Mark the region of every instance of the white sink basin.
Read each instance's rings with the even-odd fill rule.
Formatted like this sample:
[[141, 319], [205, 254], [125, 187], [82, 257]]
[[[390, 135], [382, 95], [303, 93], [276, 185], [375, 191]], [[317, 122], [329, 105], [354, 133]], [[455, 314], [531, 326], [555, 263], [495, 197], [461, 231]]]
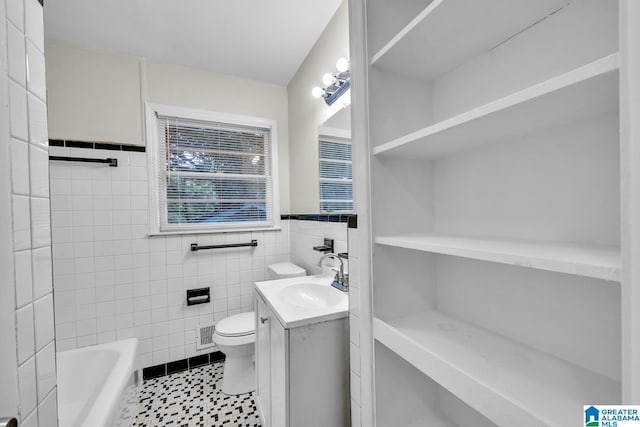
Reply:
[[309, 283], [296, 283], [286, 287], [281, 291], [283, 300], [290, 304], [293, 304], [302, 307], [312, 308], [319, 307], [332, 307], [340, 304], [345, 299], [339, 290], [325, 284]]
[[267, 305], [269, 305], [280, 322], [286, 328], [290, 328], [347, 317], [348, 313], [348, 294], [332, 287], [333, 276], [308, 276], [284, 279], [256, 282], [256, 292], [263, 297]]

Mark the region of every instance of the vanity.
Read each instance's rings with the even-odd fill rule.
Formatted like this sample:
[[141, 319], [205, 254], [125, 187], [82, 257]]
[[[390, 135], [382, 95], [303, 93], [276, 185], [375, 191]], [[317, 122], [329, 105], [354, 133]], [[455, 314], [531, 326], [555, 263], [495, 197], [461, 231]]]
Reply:
[[257, 401], [263, 427], [345, 427], [350, 425], [349, 369], [348, 294], [331, 287], [332, 276], [307, 276], [286, 279], [257, 282], [255, 296]]

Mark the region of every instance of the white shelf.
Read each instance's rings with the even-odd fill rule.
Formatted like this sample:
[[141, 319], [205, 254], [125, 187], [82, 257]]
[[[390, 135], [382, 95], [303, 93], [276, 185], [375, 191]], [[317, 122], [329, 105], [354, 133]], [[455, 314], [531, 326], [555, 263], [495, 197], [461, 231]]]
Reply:
[[370, 63], [374, 65], [413, 77], [430, 80], [478, 55], [495, 47], [526, 28], [543, 19], [568, 4], [566, 0], [434, 0], [378, 52], [371, 57]]
[[460, 427], [444, 415], [438, 412], [434, 412], [429, 413], [429, 416], [412, 422], [405, 427], [422, 427], [426, 426], [433, 427]]
[[379, 236], [374, 240], [377, 244], [480, 260], [589, 277], [611, 281], [620, 281], [621, 258], [619, 249], [611, 246], [566, 244], [519, 240], [475, 237], [467, 237], [438, 234], [428, 234], [426, 235], [413, 235]]
[[373, 327], [375, 339], [389, 348], [431, 378], [498, 425], [527, 426], [566, 426], [575, 425], [585, 403], [594, 402], [613, 404], [620, 401], [620, 383], [543, 353], [485, 330], [454, 319], [435, 311], [428, 311], [423, 313], [385, 322], [374, 317]]
[[517, 136], [522, 136], [533, 131], [575, 122], [609, 112], [618, 111], [618, 82], [619, 54], [615, 53], [589, 64], [484, 105], [377, 146], [373, 150], [375, 155], [390, 154], [404, 156], [415, 156], [431, 158], [444, 156], [464, 149]]

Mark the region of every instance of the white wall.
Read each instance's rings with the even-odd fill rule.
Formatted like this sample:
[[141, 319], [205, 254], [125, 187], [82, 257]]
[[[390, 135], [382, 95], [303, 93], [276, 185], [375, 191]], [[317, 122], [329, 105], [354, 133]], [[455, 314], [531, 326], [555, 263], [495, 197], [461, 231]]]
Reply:
[[146, 60], [133, 56], [83, 48], [58, 41], [46, 40], [47, 82], [50, 101], [49, 118], [50, 125], [49, 136], [54, 139], [113, 142], [145, 146], [143, 115], [144, 102], [153, 102], [214, 111], [272, 119], [278, 121], [278, 149], [280, 208], [282, 213], [289, 213], [289, 153], [287, 88], [192, 68]]
[[[54, 154], [88, 157], [116, 157], [120, 161], [117, 169], [99, 165], [51, 163], [51, 186], [56, 324], [58, 350], [63, 350], [132, 337], [140, 338], [139, 367], [146, 367], [214, 351], [215, 347], [196, 351], [194, 326], [199, 322], [211, 323], [233, 314], [252, 310], [253, 282], [266, 279], [266, 265], [289, 260], [289, 244], [288, 221], [282, 221], [283, 231], [161, 236], [149, 237], [148, 189], [146, 153], [51, 147]], [[257, 238], [259, 247], [190, 252], [189, 243], [214, 244], [244, 242]], [[212, 303], [186, 306], [186, 289], [210, 287]]]
[[50, 138], [113, 142], [141, 145], [145, 145], [143, 133], [139, 62], [138, 58], [131, 56], [84, 49], [64, 43], [46, 40], [47, 83], [49, 99], [49, 134]]
[[315, 213], [319, 211], [318, 130], [329, 108], [323, 100], [312, 97], [311, 91], [314, 86], [322, 86], [321, 78], [324, 73], [335, 72], [335, 63], [340, 57], [349, 58], [348, 8], [346, 0], [340, 7], [287, 87], [289, 110], [291, 213]]
[[3, 274], [3, 296], [8, 285], [14, 288], [15, 299], [3, 301], [2, 308], [8, 303], [15, 318], [15, 329], [9, 324], [0, 324], [3, 347], [18, 350], [12, 361], [14, 366], [2, 366], [2, 371], [15, 369], [20, 389], [15, 391], [10, 382], [0, 384], [4, 391], [18, 393], [19, 407], [4, 415], [18, 415], [23, 426], [57, 426], [57, 399], [54, 332], [49, 201], [48, 151], [43, 31], [43, 8], [37, 0], [10, 0], [0, 3], [1, 30], [7, 29], [0, 37], [0, 63], [7, 63], [0, 70], [1, 93], [5, 94], [8, 86], [9, 97], [1, 97], [3, 106], [0, 121], [10, 127], [0, 125], [0, 142], [3, 155], [0, 164], [2, 180], [1, 192], [0, 217], [12, 225], [12, 237], [0, 240]]
[[[313, 250], [314, 246], [322, 246], [325, 238], [329, 238], [334, 239], [334, 253], [348, 252], [347, 241], [347, 223], [339, 223], [318, 221], [292, 220], [290, 226], [290, 236], [291, 262], [302, 267], [306, 270], [308, 275], [320, 274], [321, 270], [317, 266], [318, 261], [324, 253]], [[329, 259], [326, 265], [338, 265], [337, 262], [333, 262]], [[344, 264], [345, 271], [349, 270], [346, 260]]]

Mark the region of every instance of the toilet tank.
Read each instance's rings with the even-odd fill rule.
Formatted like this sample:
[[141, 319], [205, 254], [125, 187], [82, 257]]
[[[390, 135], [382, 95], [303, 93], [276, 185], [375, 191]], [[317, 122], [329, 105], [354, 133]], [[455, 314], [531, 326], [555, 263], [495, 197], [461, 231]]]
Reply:
[[302, 268], [292, 263], [288, 262], [282, 262], [268, 265], [267, 270], [267, 280], [271, 280], [305, 276], [307, 272]]

